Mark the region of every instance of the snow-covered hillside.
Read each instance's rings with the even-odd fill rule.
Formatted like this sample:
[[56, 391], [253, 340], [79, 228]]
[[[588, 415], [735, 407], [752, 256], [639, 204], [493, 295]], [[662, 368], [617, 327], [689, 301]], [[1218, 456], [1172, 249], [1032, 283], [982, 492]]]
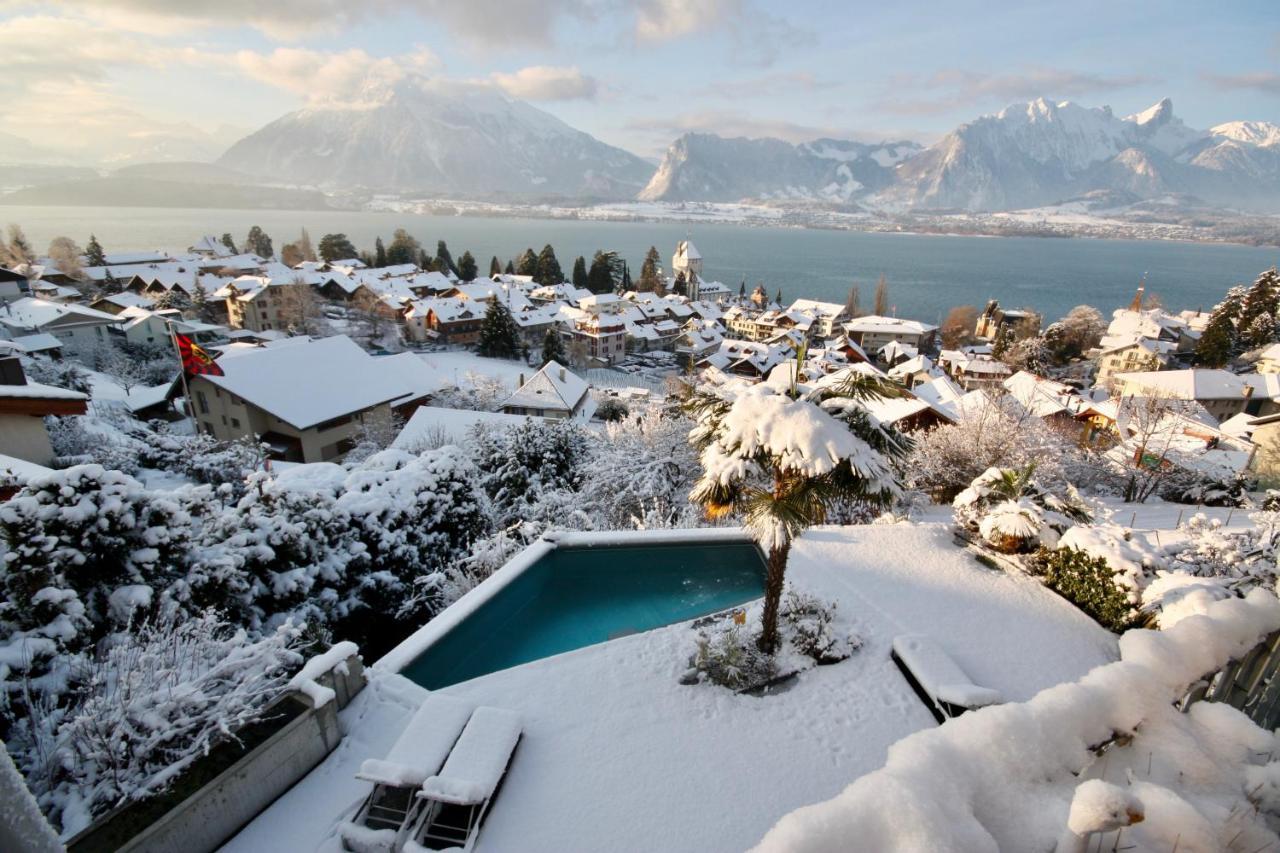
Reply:
[[287, 114], [233, 145], [219, 160], [220, 165], [268, 178], [312, 185], [390, 189], [400, 192], [426, 191], [513, 197], [562, 195], [619, 198], [633, 196], [652, 175], [652, 166], [626, 151], [606, 145], [545, 112], [487, 86], [436, 82], [415, 76], [378, 91], [370, 91], [358, 104], [315, 107]]
[[874, 145], [844, 140], [822, 139], [796, 146], [777, 139], [724, 138], [714, 134], [686, 133], [669, 147], [658, 170], [638, 198], [648, 201], [735, 201], [743, 199], [786, 199], [843, 202], [887, 186], [893, 179], [893, 166], [919, 152], [919, 146], [911, 142], [887, 142]]

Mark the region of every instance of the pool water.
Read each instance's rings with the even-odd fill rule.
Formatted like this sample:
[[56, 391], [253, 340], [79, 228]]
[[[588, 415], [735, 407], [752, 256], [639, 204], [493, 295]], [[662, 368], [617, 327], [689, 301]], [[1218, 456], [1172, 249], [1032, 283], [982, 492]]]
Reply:
[[424, 687], [435, 689], [517, 665], [624, 636], [707, 615], [762, 596], [766, 567], [756, 547], [748, 543], [659, 545], [558, 548], [537, 561], [407, 665], [401, 673]]

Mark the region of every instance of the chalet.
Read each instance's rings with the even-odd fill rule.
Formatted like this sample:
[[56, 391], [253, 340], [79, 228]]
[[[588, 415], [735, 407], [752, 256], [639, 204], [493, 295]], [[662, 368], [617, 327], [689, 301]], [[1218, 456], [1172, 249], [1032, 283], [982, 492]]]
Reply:
[[0, 267], [0, 300], [12, 300], [21, 298], [29, 293], [29, 285], [27, 275], [5, 267]]
[[115, 316], [83, 306], [65, 304], [29, 297], [0, 306], [0, 327], [14, 337], [40, 333], [52, 334], [61, 341], [64, 354], [74, 358], [82, 358], [108, 339], [109, 330], [120, 322]]
[[1098, 385], [1108, 384], [1117, 375], [1123, 373], [1159, 371], [1171, 366], [1177, 347], [1176, 342], [1141, 337], [1113, 340], [1111, 346], [1101, 347], [1096, 357], [1098, 367], [1095, 380]]
[[933, 349], [937, 326], [915, 321], [891, 317], [868, 315], [851, 320], [843, 325], [846, 336], [867, 352], [878, 351], [886, 345], [895, 341], [915, 347], [919, 351]]
[[523, 415], [553, 419], [565, 419], [589, 416], [588, 383], [555, 361], [551, 361], [525, 382], [508, 398], [502, 403], [501, 412], [510, 415]]
[[341, 458], [354, 444], [365, 421], [390, 417], [394, 407], [425, 395], [424, 386], [414, 387], [405, 377], [404, 364], [384, 365], [383, 360], [369, 354], [344, 335], [317, 340], [294, 338], [269, 347], [228, 348], [217, 362], [225, 375], [203, 375], [190, 378], [191, 408], [201, 431], [223, 441], [256, 436], [270, 448], [272, 458], [295, 462], [333, 461]]
[[0, 454], [39, 465], [49, 465], [54, 456], [44, 419], [48, 416], [83, 415], [87, 412], [87, 395], [61, 388], [28, 382], [18, 358], [14, 356], [0, 357]]
[[788, 312], [794, 314], [803, 314], [813, 317], [813, 335], [824, 339], [841, 334], [841, 323], [849, 319], [848, 312], [844, 305], [807, 299], [797, 299], [788, 307]]
[[297, 324], [304, 310], [305, 303], [313, 298], [309, 283], [300, 278], [284, 280], [278, 280], [265, 276], [242, 276], [235, 279], [217, 293], [225, 299], [229, 326], [234, 329], [245, 328], [253, 331], [286, 330]]
[[463, 298], [432, 298], [406, 302], [401, 311], [406, 337], [412, 342], [469, 345], [478, 343], [486, 306]]
[[584, 348], [586, 357], [597, 363], [612, 364], [625, 357], [626, 341], [626, 329], [622, 314], [621, 300], [614, 294], [600, 294], [582, 298], [579, 302], [581, 314], [573, 320], [570, 336], [572, 340], [580, 342]]
[[1011, 331], [1019, 338], [1038, 334], [1042, 323], [1042, 314], [1028, 309], [1002, 309], [996, 300], [990, 300], [978, 318], [975, 328], [975, 335], [982, 340], [993, 341], [1007, 331]]
[[1174, 400], [1193, 401], [1199, 403], [1219, 422], [1246, 410], [1256, 390], [1245, 378], [1224, 370], [1186, 369], [1187, 370], [1123, 373], [1115, 375], [1116, 397], [1159, 397]]

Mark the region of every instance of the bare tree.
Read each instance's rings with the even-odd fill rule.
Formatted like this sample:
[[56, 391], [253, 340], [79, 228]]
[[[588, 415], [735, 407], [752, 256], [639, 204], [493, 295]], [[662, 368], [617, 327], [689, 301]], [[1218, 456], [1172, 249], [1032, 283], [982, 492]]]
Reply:
[[1170, 458], [1176, 439], [1183, 433], [1184, 425], [1183, 418], [1193, 410], [1196, 404], [1157, 393], [1146, 396], [1130, 396], [1120, 400], [1117, 409], [1116, 425], [1120, 436], [1119, 452], [1115, 454], [1125, 473], [1124, 498], [1126, 502], [1143, 502], [1158, 491], [1160, 486], [1177, 471]]
[[977, 307], [970, 305], [962, 305], [951, 308], [942, 323], [940, 329], [943, 348], [953, 349], [974, 342], [976, 338], [976, 326], [979, 314]]
[[55, 238], [51, 241], [48, 251], [48, 256], [59, 271], [74, 278], [80, 278], [82, 270], [82, 251], [72, 238], [60, 236]]
[[100, 369], [105, 373], [128, 395], [132, 389], [144, 383], [150, 372], [145, 364], [119, 347], [108, 345], [109, 349], [100, 360]]
[[888, 286], [886, 278], [883, 274], [878, 279], [875, 292], [873, 313], [877, 316], [887, 316], [889, 309], [889, 299]]
[[852, 319], [862, 316], [860, 305], [860, 294], [859, 287], [854, 283], [850, 288], [844, 308], [844, 313], [847, 318]]
[[281, 299], [278, 311], [280, 319], [292, 334], [305, 334], [315, 336], [323, 336], [332, 331], [324, 319], [321, 299], [311, 286], [300, 279], [296, 279], [292, 283], [280, 286]]

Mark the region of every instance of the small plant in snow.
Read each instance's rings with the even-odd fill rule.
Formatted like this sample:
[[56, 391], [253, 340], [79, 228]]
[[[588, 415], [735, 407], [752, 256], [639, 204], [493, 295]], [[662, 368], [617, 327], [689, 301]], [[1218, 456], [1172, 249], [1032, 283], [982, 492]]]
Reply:
[[1053, 545], [1060, 534], [1073, 524], [1091, 519], [1090, 511], [1073, 487], [1067, 487], [1065, 497], [1060, 497], [1043, 488], [1035, 479], [1036, 465], [1012, 469], [990, 468], [978, 477], [952, 501], [957, 525], [981, 534], [990, 544], [1011, 553], [1031, 550], [1039, 544]]
[[1049, 541], [1043, 541], [1047, 532], [1052, 534], [1051, 529], [1046, 527], [1043, 511], [1026, 498], [1007, 500], [993, 506], [978, 524], [979, 531], [985, 541], [997, 550], [1006, 553], [1024, 553], [1033, 550], [1040, 544], [1052, 545], [1056, 538], [1053, 534], [1048, 537]]
[[784, 633], [795, 649], [820, 664], [831, 664], [847, 658], [861, 645], [855, 637], [839, 632], [834, 622], [837, 605], [834, 601], [824, 602], [816, 597], [790, 588], [787, 593], [782, 613], [785, 624]]
[[715, 684], [737, 690], [765, 683], [776, 674], [776, 663], [774, 657], [761, 651], [750, 633], [744, 631], [735, 623], [719, 630], [711, 630], [700, 632], [690, 665], [699, 680], [708, 680]]

